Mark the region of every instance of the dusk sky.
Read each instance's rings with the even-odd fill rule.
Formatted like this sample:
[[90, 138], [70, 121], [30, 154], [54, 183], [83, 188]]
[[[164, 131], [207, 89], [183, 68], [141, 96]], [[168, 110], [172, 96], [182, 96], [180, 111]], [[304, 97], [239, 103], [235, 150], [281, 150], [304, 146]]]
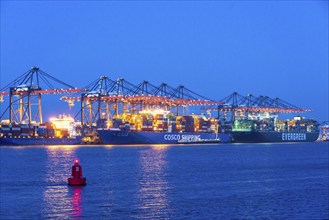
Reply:
[[[1, 70], [0, 87], [4, 86], [34, 66], [38, 67], [47, 73], [77, 87], [83, 87], [102, 75], [106, 75], [115, 80], [119, 76], [136, 85], [146, 79], [156, 86], [164, 82], [174, 87], [182, 85], [213, 100], [220, 100], [235, 91], [244, 95], [250, 93], [255, 96], [266, 95], [273, 98], [278, 97], [299, 107], [315, 110], [304, 116], [315, 118], [320, 122], [328, 120], [328, 9], [328, 1], [233, 1], [205, 2], [137, 2], [73, 1], [69, 2], [59, 1], [46, 2], [26, 1], [1, 1]], [[58, 97], [44, 96], [44, 115], [47, 117], [65, 112], [74, 115], [78, 112], [77, 108], [69, 110], [66, 103], [59, 101]], [[1, 112], [7, 107], [8, 101], [0, 104]]]

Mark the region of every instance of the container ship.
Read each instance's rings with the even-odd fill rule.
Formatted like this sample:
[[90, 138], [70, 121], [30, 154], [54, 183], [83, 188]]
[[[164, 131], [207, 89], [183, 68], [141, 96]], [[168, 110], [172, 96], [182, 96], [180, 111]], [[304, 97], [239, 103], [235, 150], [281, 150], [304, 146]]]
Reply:
[[18, 124], [14, 123], [10, 124], [5, 122], [1, 123], [0, 128], [0, 145], [72, 145], [81, 143], [81, 136], [77, 133], [74, 120], [73, 118], [65, 115], [61, 115], [57, 118], [51, 118], [50, 123], [38, 124], [37, 123], [29, 125], [27, 124]]
[[190, 143], [212, 143], [217, 142], [228, 143], [232, 141], [230, 134], [224, 132], [218, 133], [218, 120], [214, 118], [208, 118], [203, 115], [174, 116], [170, 113], [165, 111], [157, 111], [157, 112], [151, 111], [142, 111], [138, 114], [123, 115], [118, 118], [114, 118], [110, 124], [108, 124], [106, 128], [102, 128], [97, 130], [103, 144], [167, 144]]
[[242, 143], [260, 143], [283, 142], [313, 142], [317, 140], [319, 136], [319, 126], [318, 122], [312, 119], [306, 119], [299, 116], [291, 120], [280, 120], [276, 117], [265, 118], [261, 119], [241, 119], [235, 120], [232, 128], [232, 132], [233, 142]]

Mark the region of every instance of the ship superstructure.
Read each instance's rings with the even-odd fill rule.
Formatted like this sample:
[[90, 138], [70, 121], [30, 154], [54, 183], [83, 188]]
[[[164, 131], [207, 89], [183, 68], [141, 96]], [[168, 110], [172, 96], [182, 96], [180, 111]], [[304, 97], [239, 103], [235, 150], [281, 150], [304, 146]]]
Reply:
[[21, 124], [12, 123], [8, 123], [8, 121], [5, 121], [0, 124], [0, 145], [44, 145], [49, 144], [53, 145], [64, 144], [81, 144], [81, 135], [77, 132], [79, 132], [77, 125], [80, 125], [75, 122], [73, 118], [68, 115], [63, 114], [58, 117], [52, 117], [49, 122], [45, 123]]

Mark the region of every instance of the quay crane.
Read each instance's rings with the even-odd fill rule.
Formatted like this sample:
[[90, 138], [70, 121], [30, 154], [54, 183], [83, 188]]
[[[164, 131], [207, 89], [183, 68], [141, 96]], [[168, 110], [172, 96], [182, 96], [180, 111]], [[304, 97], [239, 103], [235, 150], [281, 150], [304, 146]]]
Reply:
[[203, 108], [208, 111], [213, 110], [218, 111], [218, 119], [221, 113], [225, 118], [228, 113], [231, 113], [232, 118], [233, 122], [236, 116], [241, 117], [249, 113], [268, 113], [272, 114], [287, 113], [300, 113], [311, 112], [311, 110], [300, 108], [285, 101], [278, 98], [271, 98], [267, 96], [262, 96], [256, 97], [251, 94], [245, 96], [241, 95], [234, 91], [233, 93], [224, 98], [220, 100], [223, 104], [217, 106], [212, 108]]
[[[32, 122], [36, 122], [43, 123], [42, 112], [42, 95], [55, 94], [74, 93], [83, 92], [83, 89], [79, 89], [68, 84], [48, 74], [37, 67], [33, 67], [26, 72], [4, 87], [0, 89], [0, 101], [4, 101], [3, 96], [9, 96], [9, 104], [5, 111], [1, 114], [0, 119], [2, 119], [6, 112], [9, 111], [9, 123], [24, 123], [31, 124]], [[56, 88], [53, 83], [64, 88]]]
[[171, 108], [176, 108], [177, 116], [180, 107], [184, 108], [187, 106], [214, 105], [222, 104], [222, 102], [213, 101], [190, 90], [181, 85], [175, 89], [165, 83], [160, 84], [160, 86], [156, 86], [145, 80], [136, 86], [123, 78], [119, 78], [116, 80], [112, 80], [106, 76], [102, 76], [85, 87], [86, 92], [82, 93], [80, 97], [75, 96], [64, 96], [60, 99], [71, 104], [75, 101], [81, 101], [81, 107], [80, 111], [81, 121], [83, 125], [91, 126], [101, 120], [108, 120], [112, 117], [118, 117], [120, 108], [123, 112], [123, 114], [130, 113], [134, 114], [140, 111], [157, 108], [163, 109], [167, 112]]

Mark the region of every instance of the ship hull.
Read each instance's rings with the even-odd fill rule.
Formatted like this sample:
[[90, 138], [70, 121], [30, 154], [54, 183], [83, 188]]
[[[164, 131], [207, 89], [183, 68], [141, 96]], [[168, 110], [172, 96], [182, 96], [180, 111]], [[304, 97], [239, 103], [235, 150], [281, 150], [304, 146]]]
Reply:
[[[107, 130], [97, 130], [98, 133], [101, 139], [103, 144], [121, 145], [124, 144], [177, 144], [179, 140], [184, 139], [188, 139], [192, 141], [200, 139], [206, 140], [212, 139], [216, 139], [216, 134], [212, 133], [192, 133], [185, 132], [187, 133], [169, 132], [141, 132], [129, 131]], [[230, 143], [232, 140], [231, 135], [227, 134], [218, 134], [217, 136], [221, 143]]]
[[317, 140], [319, 135], [319, 132], [308, 132], [304, 133], [300, 132], [277, 132], [273, 131], [273, 132], [250, 131], [233, 131], [232, 134], [233, 142], [240, 143], [263, 143], [284, 142], [313, 142]]
[[80, 144], [81, 142], [81, 137], [78, 137], [74, 138], [0, 138], [0, 146], [9, 145], [73, 145]]

